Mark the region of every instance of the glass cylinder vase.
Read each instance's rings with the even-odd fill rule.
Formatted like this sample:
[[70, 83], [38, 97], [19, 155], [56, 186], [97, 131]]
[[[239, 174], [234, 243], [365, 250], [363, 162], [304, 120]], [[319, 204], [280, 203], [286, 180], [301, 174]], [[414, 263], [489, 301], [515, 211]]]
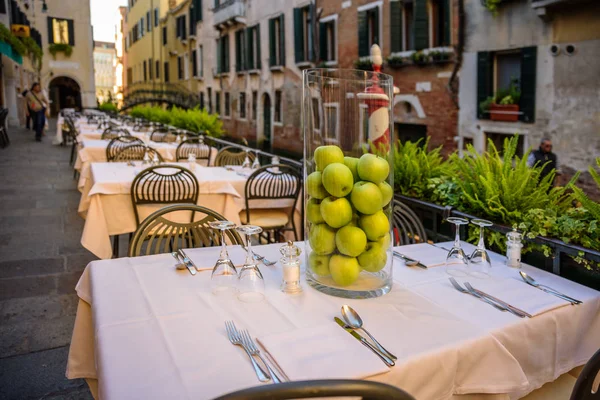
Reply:
[[303, 71], [303, 92], [302, 117], [304, 140], [304, 183], [306, 280], [311, 287], [328, 294], [348, 298], [367, 298], [380, 296], [390, 291], [392, 286], [392, 246], [393, 152], [393, 129], [391, 115], [393, 100], [393, 81], [391, 76], [375, 72], [334, 69], [311, 69]]

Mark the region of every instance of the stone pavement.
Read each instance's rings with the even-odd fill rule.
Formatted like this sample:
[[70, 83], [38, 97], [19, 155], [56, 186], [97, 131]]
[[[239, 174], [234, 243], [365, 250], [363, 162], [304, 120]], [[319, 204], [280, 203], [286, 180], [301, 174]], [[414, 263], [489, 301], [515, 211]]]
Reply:
[[11, 146], [0, 150], [0, 399], [92, 399], [84, 380], [67, 380], [65, 374], [68, 351], [78, 301], [74, 288], [85, 266], [96, 258], [79, 244], [84, 220], [76, 213], [80, 196], [73, 178], [73, 170], [69, 164], [70, 148], [51, 145], [56, 121], [50, 120], [50, 130], [40, 143], [34, 142], [34, 132], [9, 127]]

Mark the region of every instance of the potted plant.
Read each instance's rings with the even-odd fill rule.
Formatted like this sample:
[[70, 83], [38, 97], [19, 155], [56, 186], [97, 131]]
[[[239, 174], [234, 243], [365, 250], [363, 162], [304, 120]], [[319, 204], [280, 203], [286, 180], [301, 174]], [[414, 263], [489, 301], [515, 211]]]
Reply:
[[62, 52], [66, 57], [70, 57], [72, 53], [73, 49], [69, 44], [65, 43], [52, 43], [54, 44], [50, 44], [48, 49], [50, 53], [53, 57], [55, 59], [57, 53]]
[[406, 64], [406, 61], [403, 57], [399, 56], [393, 55], [387, 58], [387, 64], [392, 68], [398, 68]]
[[445, 51], [434, 51], [429, 54], [433, 62], [440, 63], [448, 62], [450, 59], [450, 53], [449, 53]]
[[414, 52], [411, 56], [411, 58], [414, 64], [419, 65], [423, 65], [428, 63], [429, 61], [429, 56], [421, 51], [416, 51], [418, 52]]
[[360, 58], [354, 62], [354, 68], [358, 70], [371, 71], [373, 70], [372, 64], [372, 60], [368, 57], [364, 57]]
[[480, 103], [480, 108], [483, 113], [489, 113], [491, 120], [498, 121], [514, 122], [518, 120], [519, 114], [519, 105], [518, 105], [521, 95], [520, 89], [518, 87], [515, 80], [513, 80], [508, 88], [498, 90], [494, 96], [490, 96], [484, 101]]

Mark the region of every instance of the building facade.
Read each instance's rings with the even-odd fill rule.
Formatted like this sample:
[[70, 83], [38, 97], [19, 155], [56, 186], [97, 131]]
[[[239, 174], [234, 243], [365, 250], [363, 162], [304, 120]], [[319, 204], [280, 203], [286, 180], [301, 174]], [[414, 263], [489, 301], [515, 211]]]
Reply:
[[99, 104], [109, 101], [112, 102], [115, 98], [115, 94], [114, 90], [116, 79], [116, 58], [115, 43], [95, 41], [94, 44], [94, 71], [96, 91], [96, 97]]
[[116, 21], [115, 32], [115, 82], [113, 90], [115, 94], [115, 100], [118, 107], [121, 107], [123, 103], [123, 88], [126, 77], [127, 65], [127, 54], [125, 51], [125, 44], [127, 28], [126, 16], [127, 14], [127, 7], [121, 6], [118, 10]]
[[[520, 154], [530, 147], [537, 148], [542, 138], [551, 138], [566, 179], [577, 170], [586, 170], [600, 154], [600, 125], [598, 102], [600, 84], [600, 5], [593, 1], [570, 2], [562, 1], [501, 2], [495, 17], [482, 6], [479, 0], [465, 0], [466, 23], [466, 38], [464, 59], [461, 71], [459, 131], [461, 143], [472, 143], [478, 151], [486, 151], [488, 138], [499, 145], [506, 136], [518, 134], [520, 139], [519, 148]], [[498, 114], [487, 112], [481, 107], [485, 100], [512, 85], [519, 96], [515, 113], [511, 114], [516, 121], [498, 121]]]

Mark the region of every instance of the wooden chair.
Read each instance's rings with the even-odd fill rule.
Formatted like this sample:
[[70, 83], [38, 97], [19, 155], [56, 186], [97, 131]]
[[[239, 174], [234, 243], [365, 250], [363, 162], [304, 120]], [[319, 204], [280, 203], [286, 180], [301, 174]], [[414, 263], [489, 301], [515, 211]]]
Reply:
[[[129, 246], [128, 256], [133, 257], [145, 255], [158, 254], [175, 251], [180, 248], [192, 248], [216, 246], [221, 245], [220, 232], [209, 227], [209, 223], [213, 221], [222, 221], [226, 219], [213, 210], [201, 206], [189, 204], [175, 204], [163, 208], [149, 215], [140, 225], [134, 234]], [[234, 245], [243, 245], [242, 239], [235, 230], [227, 230], [226, 235], [229, 242]], [[173, 216], [183, 212], [188, 212], [192, 214], [191, 222], [185, 223], [172, 220]]]
[[[279, 164], [265, 166], [255, 171], [248, 179], [245, 186], [245, 210], [240, 211], [240, 219], [243, 224], [250, 224], [262, 227], [265, 232], [272, 231], [275, 237], [281, 236], [283, 231], [292, 230], [296, 241], [298, 240], [294, 216], [296, 206], [302, 183], [302, 179], [298, 171], [293, 167], [287, 165]], [[270, 202], [274, 200], [287, 200], [285, 207], [253, 208], [251, 204], [257, 201]]]
[[215, 160], [215, 166], [237, 165], [238, 166], [242, 165], [247, 155], [251, 163], [254, 161], [255, 155], [251, 152], [247, 152], [243, 149], [239, 147], [233, 146], [226, 146], [218, 151]]
[[427, 241], [427, 236], [423, 225], [415, 213], [407, 206], [394, 198], [393, 203], [393, 212], [394, 238], [394, 246], [428, 242]]
[[358, 397], [364, 400], [416, 400], [411, 395], [399, 388], [389, 385], [377, 382], [364, 380], [343, 380], [325, 380], [303, 381], [286, 382], [277, 384], [261, 385], [233, 392], [219, 397], [213, 400], [260, 400], [264, 399], [275, 400], [304, 399], [313, 398], [346, 397]]
[[196, 155], [196, 160], [205, 160], [208, 162], [205, 164], [209, 167], [212, 153], [212, 149], [209, 145], [204, 144], [202, 138], [193, 138], [184, 141], [179, 144], [176, 150], [176, 160], [179, 161], [183, 160], [187, 160], [190, 154], [193, 153]]
[[108, 162], [112, 161], [116, 156], [123, 148], [128, 146], [132, 144], [139, 144], [144, 145], [143, 141], [138, 138], [131, 136], [120, 136], [112, 139], [108, 144], [106, 150], [106, 157]]
[[165, 161], [157, 150], [153, 148], [149, 147], [144, 144], [135, 143], [122, 148], [111, 161], [116, 162], [136, 161], [140, 161], [144, 159], [146, 152], [152, 161], [156, 156], [161, 163]]

